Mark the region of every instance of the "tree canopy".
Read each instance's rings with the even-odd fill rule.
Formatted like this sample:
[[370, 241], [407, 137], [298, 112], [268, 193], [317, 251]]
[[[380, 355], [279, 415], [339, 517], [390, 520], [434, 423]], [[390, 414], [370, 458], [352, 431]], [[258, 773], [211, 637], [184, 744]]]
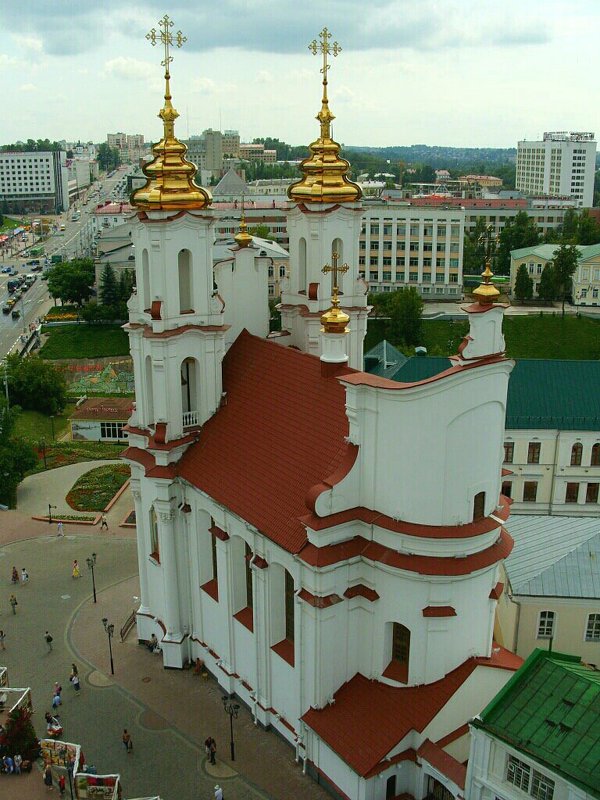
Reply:
[[553, 265], [549, 263], [544, 267], [538, 287], [538, 295], [540, 299], [551, 302], [556, 299], [556, 282]]
[[463, 275], [479, 274], [484, 270], [485, 266], [486, 247], [484, 238], [487, 233], [487, 227], [485, 217], [478, 217], [473, 230], [469, 232], [465, 231], [463, 254]]
[[72, 303], [80, 306], [92, 296], [95, 276], [93, 260], [88, 258], [76, 259], [55, 265], [48, 272], [48, 288], [51, 298], [60, 299], [62, 303]]
[[[37, 458], [35, 452], [30, 444], [21, 438], [14, 435], [14, 428], [20, 409], [13, 405], [9, 410], [3, 397], [0, 401], [0, 474], [2, 478], [0, 482], [0, 503], [14, 507], [16, 496], [16, 488], [27, 472], [33, 468], [37, 462]], [[13, 395], [11, 399], [16, 399]]]
[[99, 145], [97, 153], [97, 161], [100, 169], [104, 171], [109, 171], [116, 168], [120, 165], [120, 154], [118, 148], [112, 148], [105, 142]]
[[576, 246], [564, 243], [554, 252], [553, 263], [553, 267], [556, 291], [556, 295], [562, 302], [562, 313], [564, 317], [565, 300], [572, 290], [572, 277], [577, 267], [577, 264], [579, 252]]
[[519, 211], [513, 219], [508, 219], [500, 235], [496, 258], [495, 272], [500, 275], [509, 275], [510, 269], [511, 250], [534, 246], [540, 243], [541, 237], [540, 232], [533, 218], [524, 211]]
[[528, 272], [525, 264], [521, 264], [518, 269], [515, 281], [515, 296], [521, 303], [532, 298], [533, 296], [533, 281]]
[[9, 393], [12, 402], [27, 410], [33, 410], [48, 414], [56, 414], [65, 407], [67, 400], [66, 382], [64, 376], [55, 366], [36, 355], [24, 357], [14, 354], [6, 358]]
[[391, 294], [390, 309], [390, 320], [388, 328], [388, 337], [392, 342], [409, 347], [419, 345], [422, 341], [422, 314], [424, 303], [415, 287], [405, 287]]

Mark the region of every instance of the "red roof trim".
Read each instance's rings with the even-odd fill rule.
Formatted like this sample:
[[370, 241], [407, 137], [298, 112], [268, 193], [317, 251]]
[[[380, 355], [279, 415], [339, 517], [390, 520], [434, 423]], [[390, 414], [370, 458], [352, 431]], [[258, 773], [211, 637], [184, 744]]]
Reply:
[[387, 758], [364, 775], [365, 779], [370, 779], [393, 765], [406, 761], [417, 762], [417, 752], [412, 748], [407, 748], [407, 749], [388, 759]]
[[503, 592], [504, 588], [504, 583], [499, 581], [491, 591], [488, 598], [495, 600], [499, 600]]
[[461, 738], [469, 732], [469, 726], [467, 722], [465, 724], [438, 740], [436, 744], [443, 749], [444, 747]]
[[378, 594], [375, 590], [368, 587], [363, 584], [357, 584], [350, 587], [344, 592], [344, 597], [351, 599], [355, 597], [362, 597], [371, 602], [378, 600], [380, 596]]
[[160, 339], [171, 338], [190, 331], [195, 330], [206, 332], [226, 332], [231, 326], [226, 324], [222, 325], [204, 325], [189, 324], [176, 328], [168, 329], [161, 332], [155, 332], [150, 329], [149, 326], [145, 326], [143, 336], [144, 338], [153, 339]]
[[417, 749], [417, 756], [426, 761], [461, 788], [465, 789], [466, 771], [466, 767], [446, 752], [440, 747], [428, 739]]
[[315, 210], [307, 208], [304, 202], [302, 202], [297, 204], [297, 207], [302, 213], [310, 215], [326, 215], [332, 213], [340, 208], [340, 204], [335, 204], [328, 208]]
[[[438, 526], [426, 525], [398, 520], [363, 507], [357, 507], [324, 517], [319, 517], [313, 514], [301, 518], [302, 522], [312, 530], [319, 531], [356, 520], [394, 532], [406, 535], [432, 539], [449, 538], [466, 539], [488, 533], [499, 527], [499, 523], [490, 516], [463, 525], [445, 526]], [[501, 508], [494, 511], [494, 516], [503, 521], [508, 519], [510, 511], [510, 505], [506, 498], [500, 497]], [[324, 487], [329, 488], [329, 478], [327, 483], [323, 483], [311, 488], [307, 497], [307, 506], [311, 502], [316, 502], [315, 493], [317, 496], [324, 490], [316, 487]]]
[[147, 470], [155, 465], [155, 460], [153, 456], [145, 450], [135, 447], [128, 447], [121, 455], [122, 458], [128, 460], [133, 461], [141, 465]]
[[508, 308], [508, 304], [500, 303], [494, 303], [482, 304], [475, 302], [467, 306], [462, 307], [462, 310], [468, 313], [484, 313], [488, 312], [491, 308]]
[[148, 429], [144, 429], [134, 426], [128, 424], [128, 425], [124, 426], [123, 430], [130, 433], [148, 438], [150, 437], [151, 433]]
[[501, 473], [502, 477], [504, 477], [514, 475], [514, 472], [508, 469], [504, 468], [502, 468]]
[[422, 615], [426, 618], [440, 618], [457, 616], [456, 610], [451, 606], [428, 606], [422, 609]]
[[176, 465], [174, 465], [162, 466], [163, 465], [155, 466], [149, 470], [146, 470], [146, 477], [172, 480], [177, 477], [177, 472]]
[[344, 542], [319, 548], [309, 543], [302, 550], [299, 554], [300, 559], [311, 566], [321, 568], [345, 561], [357, 558], [383, 563], [395, 568], [426, 575], [442, 575], [451, 576], [466, 575], [486, 568], [506, 558], [512, 550], [513, 540], [503, 527], [498, 540], [489, 548], [462, 558], [422, 556], [402, 554], [375, 542], [371, 542], [360, 536]]
[[260, 569], [264, 569], [269, 566], [268, 562], [262, 557], [258, 555], [255, 555], [252, 561], [252, 563], [256, 568]]
[[[359, 446], [349, 443], [346, 451], [336, 469], [333, 473], [322, 481], [310, 488], [306, 496], [306, 506], [314, 512], [317, 499], [323, 492], [328, 491], [342, 480], [350, 471], [354, 465], [358, 456], [359, 450]], [[346, 370], [347, 364], [335, 365]]]
[[311, 593], [303, 587], [298, 594], [300, 598], [315, 608], [328, 608], [342, 601], [342, 598], [338, 595], [334, 593], [324, 596], [318, 596]]

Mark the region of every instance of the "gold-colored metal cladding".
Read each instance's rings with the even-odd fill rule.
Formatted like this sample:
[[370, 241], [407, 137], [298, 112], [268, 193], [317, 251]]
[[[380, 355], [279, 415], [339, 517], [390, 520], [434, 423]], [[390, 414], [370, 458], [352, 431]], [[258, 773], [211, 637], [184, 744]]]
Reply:
[[358, 201], [362, 196], [362, 190], [347, 177], [350, 167], [349, 162], [339, 156], [340, 145], [331, 138], [331, 123], [335, 118], [328, 106], [327, 85], [327, 73], [330, 67], [326, 58], [331, 53], [335, 58], [342, 49], [337, 42], [329, 43], [331, 36], [326, 26], [319, 35], [320, 43], [315, 39], [308, 47], [315, 56], [319, 51], [323, 56], [323, 66], [320, 71], [323, 75], [323, 86], [322, 107], [316, 118], [320, 124], [320, 137], [308, 146], [312, 155], [302, 161], [300, 167], [303, 177], [288, 188], [288, 197], [297, 202], [335, 203]]
[[350, 268], [348, 264], [338, 265], [339, 256], [337, 252], [332, 252], [332, 265], [327, 264], [321, 269], [324, 274], [333, 273], [332, 303], [332, 307], [321, 316], [321, 322], [323, 326], [323, 332], [328, 333], [345, 333], [347, 325], [350, 319], [348, 315], [339, 307], [339, 298], [338, 273], [344, 273], [348, 272]]
[[240, 231], [233, 237], [240, 248], [248, 247], [252, 242], [252, 236], [247, 233], [247, 226], [245, 217], [244, 196], [242, 195], [241, 215], [240, 224]]
[[158, 115], [163, 121], [163, 138], [153, 146], [154, 159], [141, 168], [147, 179], [146, 184], [133, 192], [130, 201], [140, 210], [168, 210], [201, 209], [212, 203], [212, 195], [205, 189], [195, 184], [196, 166], [184, 157], [187, 150], [186, 145], [177, 139], [174, 132], [174, 123], [179, 115], [171, 103], [169, 63], [173, 60], [169, 50], [169, 46], [181, 47], [186, 40], [180, 30], [174, 36], [169, 29], [174, 25], [166, 14], [158, 23], [160, 34], [153, 28], [146, 36], [153, 46], [159, 41], [164, 45], [165, 55], [161, 65], [165, 67], [165, 103]]
[[493, 274], [490, 267], [490, 262], [487, 260], [485, 269], [482, 275], [483, 281], [478, 288], [473, 291], [473, 294], [477, 300], [481, 305], [488, 305], [493, 303], [501, 295], [497, 288], [491, 281]]

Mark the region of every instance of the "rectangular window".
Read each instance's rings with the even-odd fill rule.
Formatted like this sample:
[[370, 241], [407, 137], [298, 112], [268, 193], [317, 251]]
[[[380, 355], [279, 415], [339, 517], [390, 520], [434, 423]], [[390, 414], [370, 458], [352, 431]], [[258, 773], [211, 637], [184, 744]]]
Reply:
[[530, 442], [528, 446], [528, 452], [527, 463], [532, 464], [537, 464], [540, 462], [541, 442]]
[[523, 489], [523, 502], [536, 502], [537, 493], [538, 481], [525, 481]]
[[293, 579], [289, 572], [285, 571], [285, 638], [290, 641], [294, 641], [294, 586]]
[[505, 497], [510, 498], [511, 498], [512, 494], [512, 482], [510, 481], [503, 481], [502, 483], [502, 487], [501, 492]]
[[588, 614], [585, 637], [585, 641], [590, 642], [600, 642], [600, 613]]
[[378, 250], [379, 248], [379, 242], [377, 241], [371, 241], [370, 246], [372, 251], [373, 250]]
[[551, 638], [554, 636], [555, 620], [555, 612], [546, 610], [540, 612], [539, 616], [538, 625], [537, 638]]
[[514, 455], [514, 442], [504, 442], [504, 463], [513, 463]]
[[586, 490], [586, 498], [585, 502], [594, 504], [598, 503], [599, 491], [600, 484], [596, 483], [588, 483]]
[[531, 787], [531, 796], [537, 800], [553, 800], [555, 782], [548, 778], [534, 769], [533, 772]]
[[409, 275], [409, 280], [410, 282], [414, 282], [418, 281], [418, 273], [414, 272], [410, 272]]
[[530, 783], [531, 770], [528, 765], [511, 755], [508, 758], [506, 780], [525, 792], [528, 792]]
[[565, 503], [578, 503], [579, 483], [571, 482], [566, 483]]
[[150, 535], [151, 557], [160, 562], [160, 557], [158, 532], [157, 515], [153, 506], [150, 510]]

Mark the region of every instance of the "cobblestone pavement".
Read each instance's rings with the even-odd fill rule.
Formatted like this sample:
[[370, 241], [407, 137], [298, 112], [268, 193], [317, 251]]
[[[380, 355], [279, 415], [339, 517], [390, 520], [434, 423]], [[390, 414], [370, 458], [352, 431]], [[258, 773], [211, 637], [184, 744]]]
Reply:
[[[125, 494], [109, 515], [109, 533], [101, 533], [97, 527], [65, 526], [66, 537], [56, 537], [56, 529], [16, 511], [0, 513], [0, 627], [6, 631], [6, 651], [0, 654], [0, 662], [8, 667], [11, 686], [31, 686], [37, 734], [44, 735], [43, 713], [50, 708], [52, 683], [57, 680], [63, 685], [63, 704], [60, 711], [67, 741], [80, 742], [88, 760], [101, 772], [119, 772], [122, 777], [124, 799], [159, 794], [165, 800], [211, 800], [216, 782], [223, 787], [227, 800], [244, 800], [301, 798], [321, 800], [329, 796], [294, 764], [294, 751], [273, 733], [254, 727], [251, 715], [243, 706], [234, 724], [236, 762], [229, 759], [229, 719], [223, 712], [220, 689], [213, 679], [202, 680], [190, 671], [163, 670], [161, 658], [137, 643], [135, 627], [122, 644], [117, 633], [136, 602], [138, 591], [135, 531], [116, 527], [131, 502]], [[0, 776], [0, 796], [6, 800], [47, 796], [39, 770], [28, 776]], [[12, 566], [29, 570], [30, 584], [14, 588], [18, 599], [17, 614], [13, 616], [7, 601], [13, 589], [10, 579]], [[217, 766], [208, 765], [202, 743], [209, 734], [217, 740]], [[102, 623], [103, 616], [116, 626], [112, 643], [115, 674], [111, 677], [108, 642]], [[68, 682], [70, 667], [74, 661], [78, 664], [83, 690], [77, 695]], [[95, 574], [98, 601], [93, 603], [91, 575], [85, 561], [94, 551], [97, 555]], [[131, 732], [135, 750], [128, 756], [120, 740], [124, 726]], [[48, 654], [43, 636], [46, 628], [54, 635], [53, 651]], [[71, 566], [74, 558], [80, 562], [81, 579], [71, 578]], [[63, 480], [63, 495], [71, 486]]]

